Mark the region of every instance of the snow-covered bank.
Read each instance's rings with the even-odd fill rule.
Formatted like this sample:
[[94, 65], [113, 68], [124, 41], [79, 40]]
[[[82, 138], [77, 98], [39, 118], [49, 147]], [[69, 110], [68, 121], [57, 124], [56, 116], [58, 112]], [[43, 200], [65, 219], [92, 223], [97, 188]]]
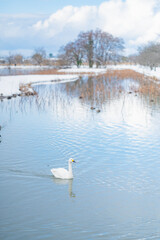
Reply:
[[80, 73], [78, 74], [83, 73], [93, 73], [97, 74], [102, 73], [104, 73], [108, 70], [105, 68], [92, 68], [84, 67], [78, 68], [72, 67], [74, 68], [62, 69], [57, 72], [73, 73]]
[[110, 69], [113, 70], [121, 70], [128, 69], [133, 70], [137, 72], [141, 73], [147, 76], [154, 77], [155, 77], [160, 80], [160, 67], [157, 67], [156, 70], [151, 70], [150, 67], [143, 66], [139, 65], [120, 64], [118, 65], [107, 65], [107, 67], [105, 68], [99, 68], [101, 69], [93, 68], [85, 68], [87, 67], [75, 68], [75, 67], [68, 69], [63, 69], [59, 70], [60, 72], [71, 73], [96, 73], [94, 74], [104, 73], [108, 70]]
[[19, 89], [20, 85], [25, 85], [31, 83], [37, 84], [47, 82], [54, 82], [58, 81], [63, 82], [70, 81], [74, 81], [78, 79], [78, 76], [76, 75], [19, 75], [15, 76], [1, 76], [0, 79], [0, 95], [3, 94], [3, 96], [10, 96], [14, 94], [20, 94], [21, 92]]

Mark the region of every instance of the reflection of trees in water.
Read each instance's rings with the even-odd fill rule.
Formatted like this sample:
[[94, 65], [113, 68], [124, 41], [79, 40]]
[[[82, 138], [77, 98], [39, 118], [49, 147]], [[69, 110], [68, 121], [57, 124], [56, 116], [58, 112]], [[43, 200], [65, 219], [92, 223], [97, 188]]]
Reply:
[[28, 69], [13, 68], [9, 67], [8, 68], [0, 69], [0, 76], [8, 76], [17, 75], [21, 75], [34, 74], [32, 73], [37, 74], [35, 73], [39, 71], [36, 69], [31, 68], [33, 69], [26, 68]]
[[85, 103], [90, 105], [99, 107], [103, 105], [105, 102], [110, 100], [114, 98], [118, 98], [123, 91], [123, 89], [120, 83], [121, 82], [112, 81], [108, 78], [104, 76], [100, 76], [102, 77], [89, 77], [84, 79], [81, 79], [73, 84], [66, 83], [65, 90], [67, 94], [67, 95], [72, 96], [80, 97], [82, 103]]
[[78, 80], [74, 82], [62, 83], [50, 85], [38, 85], [34, 88], [39, 95], [34, 98], [36, 105], [39, 109], [45, 109], [46, 107], [53, 106], [54, 109], [60, 105], [64, 109], [74, 105], [78, 101], [81, 105], [86, 104], [90, 106], [94, 106], [100, 108], [107, 102], [105, 101], [110, 101], [115, 98], [118, 99], [120, 95], [124, 93], [124, 88], [119, 80], [118, 83], [114, 78], [112, 80], [105, 76], [97, 77], [83, 77]]
[[[4, 110], [10, 108], [11, 113], [15, 111], [28, 112], [28, 109], [35, 108], [44, 111], [50, 108], [57, 112], [60, 108], [67, 112], [70, 107], [76, 107], [77, 103], [84, 105], [85, 104], [96, 107], [101, 108], [107, 103], [112, 101], [114, 99], [120, 99], [121, 96], [132, 94], [132, 96], [141, 98], [144, 102], [148, 104], [155, 105], [160, 103], [160, 88], [157, 83], [151, 81], [142, 75], [129, 73], [119, 73], [118, 71], [116, 75], [114, 71], [103, 75], [88, 77], [82, 77], [78, 80], [74, 82], [59, 83], [53, 84], [47, 84], [34, 86], [34, 88], [38, 94], [37, 96], [33, 96], [17, 97], [16, 99], [8, 100], [4, 100], [5, 104], [0, 102], [0, 108]], [[129, 78], [130, 75], [133, 78]]]
[[[133, 83], [131, 85], [130, 83], [130, 88], [129, 93], [135, 93], [135, 96], [138, 96], [137, 95], [147, 102], [145, 103], [154, 102], [159, 104], [160, 89], [160, 85], [157, 80], [156, 78], [147, 76], [140, 73], [136, 72], [133, 70], [126, 69], [124, 70], [117, 70], [113, 71], [113, 70], [108, 71], [105, 75], [106, 75], [110, 78], [115, 78], [117, 81], [122, 80], [129, 79], [127, 80]], [[135, 83], [139, 83], [137, 84], [135, 86]]]
[[83, 79], [83, 78], [78, 81], [74, 83], [68, 83], [63, 86], [64, 87], [63, 91], [66, 91], [67, 95], [76, 97], [80, 96], [81, 103], [85, 103], [93, 106], [102, 107], [105, 103], [114, 99], [119, 99], [122, 95], [131, 94], [136, 97], [139, 97], [148, 104], [152, 103], [156, 104], [160, 104], [160, 86], [149, 78], [145, 77], [144, 75], [135, 73], [130, 70], [127, 76], [126, 73], [121, 74], [116, 74], [112, 72], [101, 76], [90, 77]]

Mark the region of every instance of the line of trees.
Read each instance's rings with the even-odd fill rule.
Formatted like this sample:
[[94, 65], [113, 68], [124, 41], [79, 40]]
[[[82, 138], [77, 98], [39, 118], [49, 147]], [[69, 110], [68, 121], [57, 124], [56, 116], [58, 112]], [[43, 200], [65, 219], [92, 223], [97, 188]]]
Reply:
[[160, 66], [160, 43], [155, 42], [151, 42], [147, 44], [147, 45], [139, 47], [138, 50], [138, 54], [134, 55], [128, 57], [128, 61], [131, 62], [137, 63], [145, 66], [149, 66], [151, 69]]
[[13, 65], [22, 64], [23, 62], [23, 56], [20, 54], [13, 55], [9, 54], [10, 55], [6, 57], [6, 61], [8, 64], [9, 65]]
[[35, 64], [40, 65], [43, 63], [46, 58], [46, 52], [44, 48], [42, 47], [38, 48], [36, 48], [33, 55], [32, 54], [32, 59]]
[[121, 56], [124, 49], [124, 42], [122, 38], [115, 37], [111, 34], [103, 31], [99, 29], [95, 30], [96, 31], [91, 30], [86, 32], [81, 32], [77, 37], [75, 41], [67, 43], [66, 45], [60, 48], [57, 58], [53, 59], [52, 53], [48, 59], [45, 49], [41, 47], [35, 49], [31, 57], [26, 59], [20, 54], [10, 54], [7, 57], [0, 59], [0, 64], [17, 65], [25, 64], [26, 65], [34, 64], [35, 65], [47, 65], [56, 67], [63, 66], [77, 65], [78, 68], [83, 64], [87, 64], [91, 68], [95, 63], [96, 67], [107, 65], [107, 63], [120, 62], [118, 61], [137, 63], [154, 68], [160, 66], [160, 43], [154, 42], [149, 43], [143, 47], [139, 47], [138, 54], [127, 57]]
[[124, 49], [124, 43], [123, 39], [116, 37], [115, 37], [111, 34], [103, 31], [99, 29], [95, 30], [96, 31], [91, 30], [86, 32], [82, 32], [80, 33], [75, 41], [71, 42], [60, 48], [58, 56], [60, 60], [62, 65], [69, 65], [76, 64], [78, 68], [82, 63], [88, 63], [89, 67], [92, 68], [94, 63], [98, 68], [100, 65], [104, 65], [108, 62], [119, 61], [121, 58], [121, 54]]
[[33, 54], [30, 58], [26, 59], [22, 56], [24, 55], [18, 54], [14, 54], [16, 55], [10, 54], [5, 58], [4, 63], [7, 63], [9, 66], [14, 65], [28, 64], [41, 65], [51, 65], [50, 59], [45, 56], [47, 56], [46, 53], [45, 49], [43, 47], [39, 47], [34, 50]]
[[156, 67], [160, 65], [160, 43], [149, 43], [146, 47], [145, 45], [144, 47], [139, 49], [139, 55], [137, 56], [137, 60], [140, 64], [150, 66], [151, 68]]

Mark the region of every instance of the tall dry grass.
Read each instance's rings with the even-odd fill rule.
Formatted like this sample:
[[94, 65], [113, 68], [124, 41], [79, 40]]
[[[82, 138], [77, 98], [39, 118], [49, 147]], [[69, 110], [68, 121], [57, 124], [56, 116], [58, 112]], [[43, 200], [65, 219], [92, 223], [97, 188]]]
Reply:
[[125, 69], [127, 70], [109, 70], [104, 74], [102, 74], [110, 79], [110, 82], [113, 78], [117, 80], [130, 79], [132, 79], [138, 82], [139, 84], [139, 86], [137, 87], [133, 86], [131, 90], [137, 93], [153, 95], [154, 96], [159, 96], [160, 94], [160, 84], [158, 83], [158, 79], [157, 79], [154, 77], [150, 77], [143, 74], [137, 72], [133, 70]]

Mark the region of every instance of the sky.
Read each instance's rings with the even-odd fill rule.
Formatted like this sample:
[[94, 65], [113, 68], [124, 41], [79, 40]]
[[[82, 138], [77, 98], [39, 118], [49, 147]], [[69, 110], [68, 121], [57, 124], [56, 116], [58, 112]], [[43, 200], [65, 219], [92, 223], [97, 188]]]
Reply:
[[124, 38], [126, 48], [123, 55], [127, 55], [136, 53], [139, 46], [143, 46], [149, 42], [153, 41], [160, 42], [160, 0], [80, 0], [70, 0], [72, 1], [64, 0], [0, 0], [0, 56], [6, 56], [10, 54], [17, 54], [21, 53], [25, 56], [31, 56], [36, 48], [43, 46], [47, 53], [57, 54], [60, 47], [71, 41], [75, 40], [80, 31], [85, 31], [98, 28], [111, 34], [116, 37]]

